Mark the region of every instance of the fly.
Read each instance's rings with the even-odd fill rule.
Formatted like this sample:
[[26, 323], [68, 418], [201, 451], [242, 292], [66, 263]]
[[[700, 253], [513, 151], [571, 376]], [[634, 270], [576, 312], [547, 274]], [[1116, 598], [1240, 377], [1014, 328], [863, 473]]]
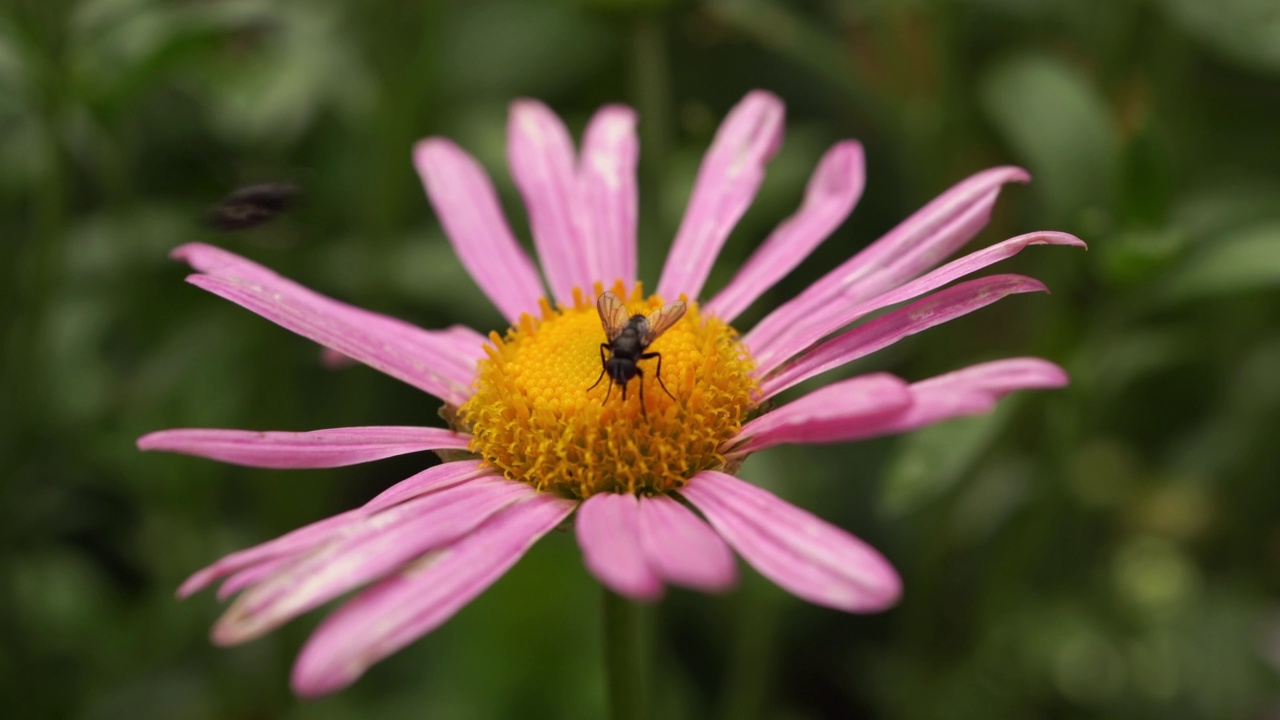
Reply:
[[294, 205], [301, 196], [301, 188], [290, 183], [272, 182], [241, 187], [230, 194], [207, 212], [205, 220], [206, 224], [215, 230], [228, 231], [242, 230], [265, 224]]
[[[648, 346], [684, 316], [687, 305], [682, 301], [671, 302], [647, 314], [629, 314], [623, 301], [612, 292], [605, 292], [598, 298], [597, 307], [607, 340], [600, 345], [602, 371], [597, 380], [587, 391], [594, 389], [607, 375], [611, 382], [603, 403], [607, 403], [613, 383], [621, 386], [625, 403], [628, 383], [634, 377], [640, 377], [641, 409], [645, 415], [643, 381], [645, 375], [637, 363], [642, 360], [657, 359], [658, 363], [655, 375], [664, 392], [675, 400], [661, 379], [661, 354], [657, 352], [646, 352]], [[605, 350], [610, 354], [606, 359]]]

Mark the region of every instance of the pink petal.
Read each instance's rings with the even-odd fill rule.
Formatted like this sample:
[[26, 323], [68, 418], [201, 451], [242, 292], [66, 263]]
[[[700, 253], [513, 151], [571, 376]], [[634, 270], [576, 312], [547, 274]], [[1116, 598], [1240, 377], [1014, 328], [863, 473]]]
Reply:
[[253, 431], [213, 429], [171, 429], [148, 434], [137, 441], [138, 449], [177, 452], [246, 466], [272, 468], [322, 468], [346, 466], [418, 451], [440, 449], [466, 449], [471, 436], [444, 429], [384, 426], [332, 429], [304, 432]]
[[636, 112], [624, 105], [607, 105], [597, 111], [586, 128], [583, 144], [580, 172], [581, 198], [587, 212], [589, 231], [581, 251], [586, 259], [589, 279], [602, 281], [607, 287], [620, 278], [628, 288], [637, 280], [637, 247], [636, 243], [638, 194], [636, 169], [640, 146], [636, 134]]
[[[503, 481], [502, 476], [493, 474], [492, 468], [481, 468], [479, 461], [465, 460], [444, 463], [421, 472], [391, 487], [360, 508], [317, 522], [269, 542], [228, 556], [210, 568], [194, 575], [179, 591], [179, 597], [187, 597], [217, 578], [232, 573], [231, 568], [237, 566], [245, 569], [236, 571], [219, 587], [217, 598], [222, 600], [244, 588], [257, 583], [293, 563], [312, 549], [340, 537], [361, 520], [377, 513], [428, 494], [453, 488], [472, 480]], [[217, 568], [217, 572], [206, 575], [207, 571]], [[235, 563], [226, 562], [235, 558]]]
[[442, 138], [426, 138], [414, 147], [414, 162], [430, 201], [464, 267], [507, 319], [514, 324], [523, 313], [536, 313], [543, 290], [536, 268], [516, 239], [505, 219], [497, 195], [484, 170], [471, 156], [450, 141]]
[[475, 360], [454, 355], [454, 343], [395, 319], [348, 306], [309, 290], [245, 259], [209, 246], [189, 243], [174, 250], [171, 256], [188, 262], [206, 274], [188, 276], [189, 282], [242, 306], [283, 327], [419, 388], [452, 404], [459, 405], [471, 395], [468, 386], [475, 373]]
[[465, 325], [455, 324], [434, 332], [436, 336], [443, 342], [451, 343], [455, 352], [460, 355], [477, 360], [486, 357], [483, 348], [489, 341], [488, 337]]
[[[449, 348], [454, 355], [467, 360], [474, 366], [475, 362], [485, 357], [484, 346], [489, 343], [489, 338], [467, 326], [461, 325], [454, 325], [435, 331], [429, 331], [441, 345]], [[323, 348], [320, 361], [326, 368], [334, 370], [343, 368], [356, 362], [356, 361], [328, 348]]]
[[1010, 294], [1048, 290], [1039, 281], [1020, 275], [997, 275], [964, 282], [927, 296], [921, 300], [883, 315], [814, 347], [761, 382], [762, 397], [768, 398], [804, 380], [867, 355], [895, 343], [904, 338], [982, 308]]
[[[442, 345], [451, 347], [451, 352], [459, 358], [467, 359], [473, 364], [486, 356], [483, 347], [490, 342], [487, 337], [465, 325], [455, 325], [436, 331], [421, 331], [431, 333]], [[321, 354], [321, 363], [326, 369], [338, 370], [357, 363], [357, 361], [329, 348], [323, 348]]]
[[441, 625], [494, 582], [525, 553], [532, 544], [571, 513], [576, 502], [541, 493], [530, 500], [513, 505], [490, 518], [482, 526], [453, 545], [436, 552], [372, 587], [330, 615], [308, 640], [295, 665], [291, 684], [299, 695], [313, 697], [336, 691], [356, 680], [369, 666]]
[[761, 489], [719, 472], [705, 471], [695, 476], [680, 492], [698, 508], [717, 531], [755, 569], [784, 589], [810, 602], [850, 612], [872, 612], [885, 609], [897, 601], [901, 592], [901, 581], [890, 563], [874, 549], [850, 534], [800, 509]]
[[[488, 337], [462, 325], [455, 325], [439, 330], [427, 330], [397, 318], [345, 304], [311, 291], [284, 278], [267, 268], [223, 249], [199, 243], [190, 243], [171, 250], [171, 258], [186, 262], [197, 271], [220, 277], [255, 282], [274, 287], [279, 286], [306, 298], [318, 307], [365, 327], [372, 327], [403, 342], [420, 347], [426, 354], [442, 354], [448, 361], [448, 368], [456, 382], [469, 384], [475, 373], [475, 361], [485, 356], [483, 347]], [[332, 361], [344, 356], [326, 347]]]
[[762, 91], [753, 91], [733, 108], [720, 127], [710, 149], [702, 162], [686, 212], [666, 262], [657, 292], [662, 298], [673, 299], [685, 294], [695, 299], [701, 291], [716, 257], [732, 229], [751, 203], [764, 177], [765, 166], [782, 142], [784, 106], [776, 96]]
[[857, 255], [852, 270], [863, 277], [868, 285], [860, 297], [866, 297], [916, 276], [943, 261], [976, 235], [989, 222], [991, 211], [1003, 185], [1010, 182], [1027, 183], [1031, 178], [1022, 168], [1004, 166], [979, 172], [958, 184], [925, 206], [879, 240]]
[[729, 284], [707, 304], [707, 310], [730, 323], [744, 310], [801, 262], [847, 218], [859, 200], [865, 184], [864, 157], [861, 145], [851, 140], [835, 144], [823, 158], [809, 181], [801, 208], [781, 224], [752, 255]]
[[[909, 388], [911, 398], [910, 405], [895, 413], [881, 414], [861, 422], [849, 423], [837, 428], [838, 432], [827, 432], [832, 426], [827, 423], [797, 423], [783, 440], [771, 439], [770, 445], [780, 442], [805, 443], [858, 440], [910, 431], [950, 419], [981, 414], [991, 411], [1002, 396], [1015, 390], [1062, 387], [1067, 383], [1066, 373], [1056, 365], [1037, 358], [1016, 358], [981, 364], [912, 384]], [[758, 437], [741, 446], [733, 448], [734, 453], [759, 450]], [[791, 406], [784, 406], [763, 416], [760, 421]], [[819, 390], [800, 400], [819, 395], [824, 390]]]
[[[842, 298], [844, 302], [860, 302], [897, 283], [886, 284], [890, 278], [902, 274], [885, 272], [891, 265], [905, 256], [944, 258], [974, 236], [986, 223], [1002, 184], [1010, 182], [1027, 182], [1030, 176], [1017, 167], [998, 167], [975, 174], [951, 188], [905, 220], [888, 233], [819, 280], [797, 297], [775, 310], [752, 330], [753, 343], [762, 347], [774, 340], [775, 336], [812, 315], [815, 310]], [[866, 279], [873, 275], [879, 276], [873, 284]], [[898, 283], [913, 275], [899, 277]]]
[[380, 578], [429, 551], [457, 540], [506, 506], [533, 496], [538, 492], [527, 484], [494, 478], [467, 483], [421, 497], [367, 517], [327, 543], [269, 577], [240, 596], [216, 624], [211, 637], [220, 645], [238, 644], [257, 637], [343, 593]]
[[854, 287], [852, 297], [836, 296], [810, 308], [810, 312], [787, 329], [773, 333], [773, 339], [762, 341], [753, 329], [743, 340], [756, 361], [756, 375], [763, 378], [785, 362], [828, 335], [873, 312], [914, 298], [1016, 254], [1029, 245], [1066, 245], [1083, 247], [1084, 243], [1072, 235], [1055, 232], [1036, 232], [1015, 237], [958, 259], [918, 278], [864, 301], [856, 300], [858, 291]]
[[913, 389], [945, 389], [964, 392], [980, 392], [992, 394], [998, 398], [1012, 391], [1024, 389], [1047, 389], [1067, 386], [1069, 379], [1067, 373], [1054, 363], [1038, 358], [1010, 358], [975, 365], [915, 383]]
[[274, 575], [290, 565], [297, 562], [302, 553], [273, 558], [248, 567], [233, 574], [220, 585], [217, 591], [216, 596], [219, 601], [224, 601], [245, 588], [257, 584], [268, 577]]
[[655, 600], [663, 595], [663, 586], [654, 570], [649, 567], [641, 546], [640, 511], [637, 498], [630, 494], [598, 493], [585, 500], [579, 508], [575, 522], [576, 537], [583, 553], [585, 565], [600, 582], [614, 592], [639, 600]]
[[461, 405], [469, 395], [467, 389], [439, 371], [445, 364], [441, 358], [424, 357], [418, 348], [407, 343], [379, 336], [371, 327], [348, 324], [341, 318], [325, 311], [318, 311], [293, 296], [281, 294], [259, 284], [250, 284], [204, 275], [188, 276], [188, 282], [241, 306], [285, 328], [335, 350], [454, 405]]
[[879, 373], [856, 377], [821, 388], [792, 402], [769, 411], [744, 425], [737, 438], [729, 442], [741, 444], [725, 448], [735, 454], [756, 452], [765, 448], [784, 443], [830, 443], [861, 436], [866, 429], [880, 427], [890, 418], [897, 416], [912, 405], [912, 396], [906, 383], [891, 375]]
[[365, 515], [373, 514], [425, 494], [433, 492], [484, 476], [497, 476], [492, 468], [483, 466], [479, 460], [460, 460], [440, 464], [420, 472], [392, 486], [370, 500], [359, 511]]
[[256, 565], [285, 557], [293, 557], [321, 544], [352, 522], [360, 518], [360, 510], [352, 510], [304, 526], [265, 543], [229, 554], [192, 575], [178, 588], [177, 597], [186, 598], [213, 582]]
[[649, 567], [665, 582], [710, 592], [724, 591], [737, 583], [737, 569], [732, 552], [719, 535], [694, 513], [668, 496], [639, 497], [639, 531], [642, 550]]
[[[855, 428], [841, 439], [847, 441], [862, 440], [888, 435], [908, 432], [951, 419], [986, 414], [995, 408], [997, 398], [990, 393], [970, 391], [951, 387], [923, 388], [913, 385], [911, 389], [912, 404], [902, 412], [880, 418], [879, 422], [871, 423]], [[805, 443], [804, 438], [796, 442]]]
[[[236, 254], [217, 247], [201, 243], [187, 243], [170, 251], [170, 259], [183, 261], [199, 272], [265, 283], [273, 283], [282, 280], [281, 276], [268, 268]], [[368, 312], [351, 306], [350, 310], [360, 312]]]
[[[476, 361], [486, 357], [484, 346], [490, 342], [487, 337], [465, 325], [453, 325], [437, 331], [420, 331], [429, 333], [444, 347], [448, 348], [453, 355], [469, 363], [473, 368]], [[357, 363], [357, 361], [329, 348], [323, 348], [321, 354], [321, 363], [326, 369], [338, 370]]]
[[363, 507], [312, 523], [273, 540], [227, 555], [211, 565], [195, 573], [182, 584], [177, 593], [180, 598], [185, 598], [221, 578], [282, 558], [292, 559], [340, 534], [353, 523], [362, 518], [425, 494], [488, 475], [492, 477], [492, 469], [482, 467], [478, 460], [465, 460], [441, 464], [421, 472], [391, 487], [370, 501]]
[[554, 298], [563, 305], [572, 305], [572, 287], [590, 288], [592, 280], [584, 260], [585, 233], [583, 225], [586, 221], [577, 196], [578, 182], [573, 141], [559, 117], [545, 105], [535, 100], [524, 99], [512, 102], [508, 126], [508, 161], [514, 179], [525, 201], [535, 245]]

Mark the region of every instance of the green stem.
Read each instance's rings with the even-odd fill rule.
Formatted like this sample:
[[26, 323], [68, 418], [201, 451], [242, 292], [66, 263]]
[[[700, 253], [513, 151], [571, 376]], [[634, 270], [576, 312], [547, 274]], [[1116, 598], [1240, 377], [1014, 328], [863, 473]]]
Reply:
[[613, 720], [639, 720], [642, 716], [642, 707], [639, 617], [641, 609], [635, 604], [607, 589], [603, 589], [603, 624], [605, 667], [608, 689], [609, 717]]
[[640, 277], [655, 277], [660, 269], [659, 254], [643, 252], [643, 248], [665, 248], [670, 236], [663, 222], [666, 215], [663, 206], [662, 177], [666, 169], [672, 128], [671, 72], [662, 17], [642, 15], [631, 20], [631, 79], [635, 101], [640, 117], [639, 129], [641, 149], [639, 173], [641, 218], [639, 223]]

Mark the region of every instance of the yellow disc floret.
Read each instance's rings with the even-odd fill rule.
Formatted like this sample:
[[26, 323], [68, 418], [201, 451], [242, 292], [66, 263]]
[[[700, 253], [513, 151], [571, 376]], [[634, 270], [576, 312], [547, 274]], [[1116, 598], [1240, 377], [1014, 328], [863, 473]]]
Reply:
[[[603, 292], [599, 283], [590, 299], [575, 291], [574, 307], [554, 309], [543, 300], [540, 319], [526, 315], [503, 336], [491, 332], [487, 358], [479, 363], [474, 395], [458, 410], [458, 422], [473, 434], [470, 448], [507, 477], [547, 491], [581, 499], [599, 492], [663, 493], [680, 488], [695, 473], [725, 464], [717, 449], [736, 434], [752, 407], [756, 387], [750, 375], [751, 361], [732, 328], [717, 318], [702, 315], [695, 303], [687, 301], [687, 314], [646, 348], [662, 355], [661, 380], [674, 399], [657, 383], [658, 359], [639, 360], [644, 379], [642, 398], [639, 376], [627, 383], [626, 394], [607, 375], [589, 391], [602, 373], [601, 344], [607, 341], [594, 301]], [[633, 313], [647, 314], [665, 304], [656, 295], [645, 299], [638, 284], [630, 295], [619, 282], [614, 289]]]

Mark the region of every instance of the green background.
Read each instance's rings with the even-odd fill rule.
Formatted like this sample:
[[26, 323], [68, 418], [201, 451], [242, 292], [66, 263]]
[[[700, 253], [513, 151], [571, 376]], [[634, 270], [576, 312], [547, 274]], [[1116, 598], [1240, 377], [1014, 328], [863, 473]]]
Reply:
[[[283, 1], [8, 0], [0, 17], [0, 579], [0, 696], [10, 718], [595, 718], [604, 711], [598, 594], [569, 535], [556, 533], [446, 626], [378, 666], [352, 688], [318, 703], [295, 700], [287, 689], [288, 667], [320, 612], [242, 648], [214, 649], [205, 638], [220, 608], [209, 592], [179, 604], [172, 592], [187, 574], [219, 556], [359, 503], [433, 459], [415, 456], [333, 471], [257, 471], [133, 449], [137, 435], [174, 425], [284, 429], [438, 422], [435, 400], [365, 368], [324, 370], [314, 345], [188, 285], [167, 250], [196, 239], [240, 252], [320, 291], [433, 328], [460, 321], [488, 331], [501, 320], [454, 259], [408, 161], [412, 142], [431, 133], [453, 137], [493, 171], [518, 233], [528, 234], [503, 158], [506, 103], [520, 95], [545, 99], [578, 132], [598, 104], [627, 101], [642, 113], [642, 271], [652, 284], [718, 119], [750, 88], [770, 88], [788, 103], [788, 135], [756, 202], [730, 239], [709, 286], [716, 289], [775, 224], [794, 209], [819, 154], [838, 138], [860, 138], [867, 150], [868, 187], [854, 217], [742, 321], [748, 324], [956, 181], [984, 167], [1014, 162], [1032, 171], [1034, 184], [1007, 188], [975, 248], [1028, 230], [1061, 229], [1085, 238], [1091, 249], [1033, 248], [991, 272], [1027, 272], [1049, 283], [1053, 295], [1021, 295], [880, 352], [845, 373], [882, 369], [913, 379], [1001, 356], [1038, 355], [1064, 364], [1074, 379], [1069, 390], [1014, 395], [996, 413], [874, 443], [772, 450], [749, 461], [743, 475], [873, 542], [902, 571], [905, 599], [884, 615], [851, 616], [803, 604], [747, 570], [739, 590], [716, 598], [677, 591], [648, 612], [649, 711], [660, 718], [1257, 718], [1280, 712], [1280, 199], [1280, 6], [1269, 0], [853, 0], [664, 2], [660, 0]], [[206, 208], [238, 184], [291, 179], [306, 188], [306, 204], [265, 228], [220, 236], [199, 224]]]

